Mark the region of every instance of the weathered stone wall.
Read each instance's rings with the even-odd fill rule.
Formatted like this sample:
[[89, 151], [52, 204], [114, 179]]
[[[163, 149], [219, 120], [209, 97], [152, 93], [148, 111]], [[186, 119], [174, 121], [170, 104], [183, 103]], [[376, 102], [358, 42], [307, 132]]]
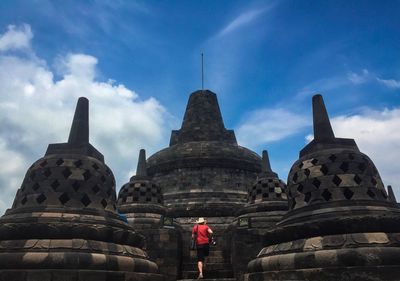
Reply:
[[158, 266], [160, 274], [164, 275], [164, 281], [173, 281], [180, 278], [182, 259], [182, 237], [180, 228], [174, 227], [169, 228], [163, 227], [165, 228], [151, 229], [141, 229], [139, 232], [145, 236], [145, 249], [150, 259], [155, 262]]
[[153, 176], [153, 180], [163, 189], [164, 202], [165, 206], [170, 208], [179, 207], [183, 205], [198, 203], [224, 203], [228, 204], [223, 206], [242, 205], [246, 204], [247, 191], [248, 187], [252, 185], [256, 179], [257, 173], [244, 170], [210, 167], [204, 167], [202, 168], [193, 168], [175, 169], [167, 173], [158, 173]]

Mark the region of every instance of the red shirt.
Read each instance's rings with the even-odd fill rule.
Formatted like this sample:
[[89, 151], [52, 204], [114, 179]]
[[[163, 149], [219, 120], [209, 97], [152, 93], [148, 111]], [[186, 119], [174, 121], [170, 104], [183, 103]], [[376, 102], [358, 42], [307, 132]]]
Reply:
[[196, 240], [196, 242], [198, 245], [207, 244], [209, 243], [208, 233], [208, 229], [211, 229], [206, 225], [198, 224], [200, 225], [196, 225], [193, 227], [192, 234], [195, 234], [198, 226], [197, 242]]

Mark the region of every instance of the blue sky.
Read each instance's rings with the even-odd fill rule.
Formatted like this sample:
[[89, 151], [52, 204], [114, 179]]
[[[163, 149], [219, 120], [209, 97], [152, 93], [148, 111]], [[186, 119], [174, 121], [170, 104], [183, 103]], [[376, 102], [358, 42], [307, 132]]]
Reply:
[[0, 173], [0, 189], [4, 190], [0, 203], [0, 213], [9, 207], [28, 167], [44, 154], [47, 144], [66, 141], [77, 96], [87, 96], [91, 103], [91, 142], [102, 152], [117, 178], [118, 189], [134, 173], [139, 148], [147, 148], [148, 155], [168, 145], [170, 130], [179, 128], [189, 94], [201, 87], [200, 53], [205, 52], [205, 87], [217, 93], [226, 127], [235, 131], [240, 144], [260, 153], [263, 148], [269, 151], [272, 167], [285, 182], [291, 164], [297, 159], [299, 150], [312, 138], [311, 98], [316, 92], [323, 95], [337, 136], [355, 138], [361, 150], [373, 159], [386, 185], [391, 184], [400, 198], [400, 57], [400, 1], [116, 1], [34, 1], [2, 0], [0, 6], [0, 160], [7, 165]]

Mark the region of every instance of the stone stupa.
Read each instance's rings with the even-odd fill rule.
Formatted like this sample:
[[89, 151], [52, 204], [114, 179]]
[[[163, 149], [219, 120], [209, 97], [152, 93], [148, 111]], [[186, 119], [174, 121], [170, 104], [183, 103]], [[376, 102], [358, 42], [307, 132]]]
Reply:
[[32, 280], [49, 281], [53, 280], [86, 281], [108, 280], [112, 281], [133, 280], [162, 280], [156, 264], [148, 259], [147, 255], [141, 248], [143, 244], [143, 237], [137, 233], [119, 217], [116, 207], [115, 179], [110, 169], [104, 162], [103, 155], [89, 143], [88, 100], [84, 98], [79, 98], [67, 143], [50, 144], [44, 157], [36, 161], [28, 170], [21, 186], [16, 195], [13, 205], [0, 220], [0, 280]]
[[360, 152], [354, 140], [335, 137], [321, 96], [316, 94], [313, 98], [314, 140], [300, 151], [300, 159], [294, 163], [288, 177], [288, 189], [289, 211], [276, 226], [265, 234], [264, 239], [265, 246], [254, 260], [249, 263], [248, 268], [247, 281], [271, 280], [323, 280], [328, 281], [339, 280], [343, 281], [352, 280], [399, 280], [400, 270], [400, 210], [393, 201], [389, 199], [376, 167], [368, 156]]

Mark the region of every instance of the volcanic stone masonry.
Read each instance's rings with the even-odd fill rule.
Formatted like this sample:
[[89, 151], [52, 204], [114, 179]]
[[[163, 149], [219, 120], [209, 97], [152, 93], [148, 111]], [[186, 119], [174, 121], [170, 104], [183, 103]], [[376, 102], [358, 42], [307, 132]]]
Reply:
[[400, 280], [400, 212], [392, 187], [386, 191], [376, 168], [369, 157], [360, 152], [354, 140], [335, 137], [321, 95], [313, 96], [314, 140], [304, 147], [290, 171], [286, 185], [271, 168], [267, 151], [263, 151], [262, 158], [254, 152], [238, 145], [234, 132], [225, 128], [216, 95], [207, 89], [190, 94], [181, 129], [172, 131], [169, 146], [146, 158], [144, 149], [140, 150], [136, 173], [121, 189], [116, 199], [114, 175], [105, 164], [103, 156], [89, 142], [88, 99], [79, 98], [68, 142], [60, 144], [50, 144], [45, 155], [30, 167], [10, 209], [0, 219], [0, 281], [117, 280], [171, 281], [197, 278], [196, 252], [189, 249], [192, 228], [197, 217], [205, 217], [215, 234], [217, 245], [211, 247], [204, 273], [206, 279], [225, 281], [278, 281], [289, 280], [366, 281]]
[[145, 280], [162, 280], [162, 275], [158, 274], [157, 264], [149, 260], [147, 254], [142, 250], [144, 238], [119, 218], [116, 208], [115, 180], [112, 172], [104, 163], [103, 155], [94, 148], [89, 142], [88, 103], [87, 98], [79, 98], [68, 142], [59, 144], [50, 144], [44, 157], [35, 162], [28, 170], [12, 206], [0, 220], [0, 280], [14, 281], [42, 281], [65, 280], [93, 281], [108, 280], [112, 281]]

